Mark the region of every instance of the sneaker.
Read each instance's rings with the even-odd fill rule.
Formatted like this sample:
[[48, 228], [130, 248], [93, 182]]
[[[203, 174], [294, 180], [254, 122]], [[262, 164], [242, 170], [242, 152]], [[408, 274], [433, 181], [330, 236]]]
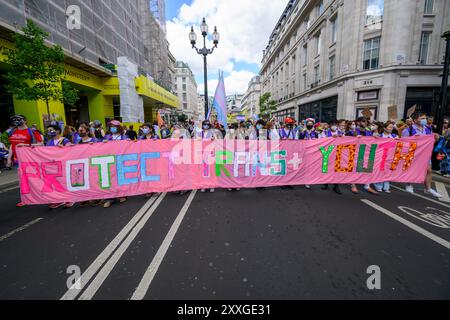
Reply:
[[48, 207], [53, 210], [54, 209], [56, 209], [61, 207], [65, 205], [65, 203], [61, 203], [57, 204], [53, 204]]
[[103, 204], [103, 208], [110, 208], [112, 204], [112, 202], [110, 201], [105, 201]]
[[384, 190], [384, 192], [390, 194], [392, 192], [389, 190]]
[[125, 197], [126, 198], [121, 198], [119, 199], [119, 203], [123, 203], [127, 202], [127, 198]]
[[407, 185], [405, 189], [405, 191], [409, 193], [414, 194], [414, 187], [411, 185]]
[[210, 189], [210, 193], [214, 193], [215, 191], [215, 189]]
[[237, 188], [236, 191], [239, 191], [237, 192], [241, 191], [241, 188]]
[[340, 189], [339, 185], [337, 185], [333, 187], [333, 190], [336, 194], [341, 195], [342, 195], [342, 193]]
[[382, 193], [384, 191], [381, 189], [376, 189], [377, 192]]
[[311, 188], [311, 186], [309, 185], [305, 185], [305, 188], [308, 190], [312, 189]]
[[70, 209], [68, 208], [72, 208], [75, 204], [74, 202], [69, 202], [71, 203], [66, 203], [65, 206], [65, 208]]
[[432, 189], [427, 190], [423, 191], [426, 193], [424, 194], [429, 194], [436, 198], [442, 198], [443, 196], [434, 190]]
[[206, 191], [206, 189], [201, 189], [201, 193], [205, 193]]

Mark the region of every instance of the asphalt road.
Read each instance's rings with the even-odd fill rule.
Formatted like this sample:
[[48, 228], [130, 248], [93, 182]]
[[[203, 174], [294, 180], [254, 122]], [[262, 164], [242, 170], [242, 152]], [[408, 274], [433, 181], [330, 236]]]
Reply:
[[[417, 187], [417, 196], [393, 188], [392, 193], [376, 197], [365, 193], [354, 195], [345, 186], [342, 197], [314, 185], [311, 191], [299, 186], [292, 190], [273, 188], [260, 191], [252, 189], [234, 193], [219, 189], [216, 193], [160, 194], [152, 198], [136, 197], [123, 204], [115, 204], [110, 209], [96, 208], [79, 208], [52, 210], [42, 206], [36, 207], [14, 208], [19, 199], [18, 190], [0, 191], [0, 299], [119, 299], [181, 300], [340, 299], [450, 299], [450, 199], [436, 201], [423, 194], [422, 188]], [[370, 290], [367, 285], [369, 266], [379, 266], [381, 290]], [[75, 281], [77, 267], [82, 275], [78, 285], [68, 289]]]

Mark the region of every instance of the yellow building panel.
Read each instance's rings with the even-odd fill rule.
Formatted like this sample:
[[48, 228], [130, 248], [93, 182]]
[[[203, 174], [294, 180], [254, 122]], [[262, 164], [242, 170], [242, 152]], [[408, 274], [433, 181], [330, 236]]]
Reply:
[[163, 88], [155, 83], [144, 76], [139, 76], [141, 77], [136, 78], [136, 87], [138, 94], [155, 100], [163, 103], [168, 106], [175, 108], [179, 108], [180, 103], [178, 97]]

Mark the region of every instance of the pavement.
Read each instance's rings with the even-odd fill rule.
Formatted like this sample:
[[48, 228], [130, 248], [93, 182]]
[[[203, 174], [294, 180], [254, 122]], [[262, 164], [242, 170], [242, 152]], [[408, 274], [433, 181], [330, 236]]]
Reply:
[[[366, 193], [354, 195], [345, 187], [341, 196], [314, 185], [311, 191], [299, 186], [291, 190], [271, 188], [261, 191], [251, 189], [233, 192], [218, 189], [216, 193], [158, 194], [152, 198], [134, 197], [123, 204], [114, 204], [110, 209], [75, 207], [71, 209], [50, 210], [45, 206], [14, 208], [19, 199], [18, 188], [1, 192], [0, 199], [0, 299], [25, 299], [140, 300], [221, 300], [376, 299], [450, 299], [450, 202], [447, 185], [437, 182], [436, 187], [443, 188], [447, 194], [441, 201], [428, 197], [418, 185], [415, 195], [405, 193], [400, 185], [393, 186], [392, 193], [373, 196]], [[380, 269], [380, 290], [370, 290], [367, 285], [373, 266]], [[71, 287], [79, 278], [81, 274], [79, 286]]]

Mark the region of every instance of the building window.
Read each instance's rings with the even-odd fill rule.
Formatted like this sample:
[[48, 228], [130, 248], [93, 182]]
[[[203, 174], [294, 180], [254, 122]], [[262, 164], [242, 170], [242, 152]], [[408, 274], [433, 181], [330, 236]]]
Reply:
[[334, 54], [331, 58], [330, 56], [329, 63], [329, 77], [330, 81], [334, 79], [335, 77], [335, 57]]
[[320, 16], [324, 11], [324, 5], [323, 0], [322, 0], [319, 2], [318, 9], [318, 16]]
[[188, 104], [187, 103], [183, 103], [183, 110], [187, 110], [188, 108]]
[[187, 90], [187, 88], [186, 84], [183, 84], [182, 86], [182, 90], [185, 91]]
[[424, 14], [433, 14], [434, 8], [434, 0], [425, 0], [425, 3]]
[[368, 70], [377, 69], [379, 66], [380, 41], [380, 38], [376, 38], [364, 41], [364, 57], [363, 66], [364, 70]]
[[304, 72], [303, 77], [304, 90], [306, 90], [308, 86], [307, 83], [307, 73], [305, 73]]
[[335, 43], [337, 40], [337, 16], [335, 19], [331, 21], [331, 43]]
[[183, 93], [182, 98], [183, 96], [183, 101], [186, 102], [187, 100], [187, 94], [185, 93]]
[[366, 21], [366, 25], [376, 24], [382, 22], [384, 13], [384, 0], [367, 0]]
[[303, 48], [304, 64], [305, 65], [307, 65], [308, 61], [308, 48], [306, 44]]
[[183, 77], [182, 80], [184, 84], [186, 81], [186, 77]]
[[310, 26], [310, 19], [308, 16], [305, 21], [305, 26], [306, 30], [309, 30]]
[[320, 55], [321, 53], [321, 34], [318, 34], [316, 37], [316, 55]]
[[422, 32], [420, 47], [420, 51], [419, 60], [421, 64], [427, 64], [428, 60], [428, 55], [430, 43], [431, 33], [429, 32]]
[[320, 81], [320, 65], [319, 65], [315, 67], [314, 68], [314, 83], [317, 85]]

